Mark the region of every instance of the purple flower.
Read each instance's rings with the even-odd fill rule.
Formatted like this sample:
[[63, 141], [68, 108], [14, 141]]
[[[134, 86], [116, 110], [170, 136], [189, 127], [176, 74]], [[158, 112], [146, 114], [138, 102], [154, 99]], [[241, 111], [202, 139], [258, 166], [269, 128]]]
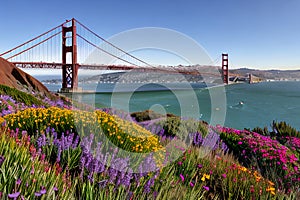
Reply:
[[149, 192], [150, 194], [151, 188], [154, 184], [154, 178], [156, 177], [153, 177], [149, 179], [146, 183], [144, 187], [144, 193], [148, 194]]
[[133, 193], [132, 191], [128, 191], [127, 195], [126, 200], [132, 199], [134, 194]]
[[40, 148], [46, 145], [47, 145], [47, 139], [45, 135], [46, 134], [42, 134], [37, 140], [38, 149], [39, 148]]
[[5, 159], [5, 157], [0, 155], [0, 167], [1, 167]]
[[228, 148], [227, 144], [222, 141], [221, 142], [221, 148], [224, 152], [228, 152], [229, 150], [229, 146]]
[[35, 196], [40, 196], [44, 194], [46, 194], [47, 191], [46, 191], [45, 187], [41, 187], [43, 188], [38, 192], [35, 192]]
[[104, 188], [105, 188], [108, 182], [108, 180], [103, 180], [99, 182], [98, 183], [99, 187]]
[[155, 160], [153, 157], [153, 153], [150, 153], [149, 156], [146, 157], [143, 161], [139, 167], [139, 169], [140, 173], [144, 174], [145, 173], [147, 174], [149, 172], [154, 172], [158, 170], [158, 166], [157, 168]]
[[108, 171], [109, 173], [110, 181], [112, 184], [115, 180], [118, 174], [118, 171], [115, 169], [110, 167]]
[[16, 193], [8, 194], [9, 199], [10, 198], [12, 198], [16, 199], [20, 194], [20, 192], [14, 192]]
[[193, 140], [193, 144], [199, 146], [201, 146], [203, 142], [203, 139], [201, 133], [197, 132], [192, 134]]
[[41, 194], [45, 194], [47, 192], [45, 188], [41, 189], [40, 192]]
[[19, 179], [16, 181], [16, 185], [20, 185], [21, 183], [21, 179]]
[[35, 192], [35, 196], [39, 197], [39, 196], [43, 195], [39, 192]]
[[239, 140], [238, 145], [242, 145], [242, 142], [240, 141]]
[[128, 169], [127, 173], [125, 174], [124, 178], [123, 178], [121, 183], [125, 186], [129, 186], [130, 185], [130, 181], [133, 177], [133, 173], [132, 169]]
[[218, 142], [220, 138], [219, 134], [218, 134], [214, 131], [210, 129], [209, 132], [209, 133], [203, 140], [202, 146], [207, 147], [213, 150], [217, 147], [218, 143]]

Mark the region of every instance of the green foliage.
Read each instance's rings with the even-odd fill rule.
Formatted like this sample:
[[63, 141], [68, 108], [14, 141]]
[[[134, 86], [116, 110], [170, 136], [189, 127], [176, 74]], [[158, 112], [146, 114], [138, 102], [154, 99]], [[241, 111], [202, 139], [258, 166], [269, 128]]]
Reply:
[[160, 123], [160, 126], [161, 124], [164, 130], [164, 134], [168, 136], [176, 136], [177, 132], [178, 133], [180, 125], [181, 125], [181, 121], [180, 119], [175, 117], [170, 117], [172, 118], [167, 118], [166, 120], [162, 120]]
[[252, 130], [252, 131], [260, 134], [265, 136], [278, 137], [286, 137], [284, 136], [295, 137], [300, 138], [300, 132], [284, 121], [276, 122], [278, 121], [273, 121], [271, 125], [271, 127], [272, 131], [269, 131], [268, 127], [265, 126], [264, 128], [257, 127]]
[[18, 90], [14, 88], [10, 88], [10, 87], [4, 85], [0, 85], [0, 94], [5, 94], [10, 96], [17, 101], [23, 103], [28, 106], [34, 105], [33, 104], [38, 106], [45, 105], [43, 102], [32, 95]]
[[[78, 170], [79, 166], [80, 157], [82, 152], [81, 148], [78, 146], [79, 147], [65, 149], [61, 151], [60, 160], [59, 162], [61, 167], [64, 169], [68, 168], [69, 172], [73, 174], [74, 173]], [[48, 144], [43, 146], [42, 147], [41, 149], [43, 154], [45, 154], [45, 158], [49, 163], [54, 164], [57, 162], [58, 148], [58, 147], [53, 144], [53, 135], [50, 135], [50, 134], [46, 136], [48, 141]], [[37, 143], [36, 138], [38, 138], [40, 134], [36, 134], [35, 137], [31, 137], [31, 141], [34, 142], [36, 147], [38, 147]]]
[[242, 140], [240, 136], [236, 134], [232, 134], [224, 132], [221, 132], [220, 134], [220, 138], [230, 147], [230, 151], [240, 152], [242, 150], [242, 146], [240, 145], [238, 145], [238, 141]]
[[[269, 130], [268, 131], [268, 127], [265, 126], [264, 128], [256, 127], [252, 130], [252, 131], [260, 134], [266, 136], [270, 136], [271, 134]], [[249, 129], [248, 131], [250, 131]]]
[[273, 132], [274, 132], [276, 136], [291, 136], [300, 138], [300, 132], [298, 131], [294, 128], [288, 124], [284, 121], [279, 122], [273, 121], [272, 126]]
[[[146, 111], [139, 112], [135, 112], [131, 114], [131, 117], [135, 118], [137, 122], [140, 122], [150, 120], [161, 118], [163, 118], [166, 116], [159, 113], [157, 113], [151, 110], [144, 110]], [[180, 118], [175, 115], [171, 114], [167, 114], [167, 118], [168, 117]]]
[[[7, 195], [16, 192], [21, 192], [20, 197], [22, 196], [26, 199], [36, 199], [35, 192], [40, 191], [43, 186], [46, 190], [46, 194], [43, 194], [42, 199], [71, 199], [73, 195], [74, 191], [72, 187], [66, 188], [65, 180], [63, 178], [63, 174], [57, 174], [55, 168], [50, 168], [48, 164], [44, 162], [40, 162], [37, 156], [34, 160], [28, 151], [29, 147], [26, 145], [26, 141], [22, 140], [17, 143], [14, 138], [9, 137], [3, 133], [0, 133], [0, 155], [4, 155], [4, 161], [0, 167], [0, 191], [2, 192], [2, 196], [7, 200]], [[58, 192], [53, 191], [55, 186], [58, 190]], [[20, 179], [20, 183], [16, 182]]]
[[205, 122], [193, 120], [194, 119], [182, 120], [177, 117], [170, 117], [164, 120], [162, 120], [157, 124], [161, 125], [164, 130], [164, 134], [168, 136], [176, 136], [180, 138], [184, 138], [187, 137], [187, 134], [192, 133], [198, 132], [202, 133], [202, 136], [205, 137], [208, 133], [208, 126]]

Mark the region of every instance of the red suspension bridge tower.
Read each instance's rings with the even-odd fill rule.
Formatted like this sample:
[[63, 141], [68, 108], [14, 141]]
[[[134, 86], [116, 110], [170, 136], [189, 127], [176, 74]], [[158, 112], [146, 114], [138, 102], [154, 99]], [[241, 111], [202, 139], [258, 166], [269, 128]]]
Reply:
[[229, 80], [229, 76], [228, 63], [228, 54], [222, 54], [222, 74], [223, 82], [224, 84], [228, 84]]
[[[78, 69], [79, 65], [77, 62], [77, 47], [76, 36], [77, 38], [76, 31], [76, 21], [73, 17], [72, 21], [72, 25], [68, 27], [65, 26], [65, 24], [62, 24], [62, 90], [77, 89], [78, 87]], [[67, 55], [72, 54], [69, 56]], [[68, 41], [71, 40], [71, 42]]]

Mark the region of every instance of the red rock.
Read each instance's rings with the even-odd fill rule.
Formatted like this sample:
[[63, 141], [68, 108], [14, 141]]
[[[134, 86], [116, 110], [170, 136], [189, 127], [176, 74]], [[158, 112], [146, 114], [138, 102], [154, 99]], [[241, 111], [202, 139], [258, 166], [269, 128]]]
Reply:
[[15, 66], [15, 65], [0, 57], [0, 84], [15, 88], [24, 91], [25, 89], [30, 92], [32, 91], [37, 92], [38, 92], [43, 95], [47, 95], [50, 93], [48, 89], [39, 81]]

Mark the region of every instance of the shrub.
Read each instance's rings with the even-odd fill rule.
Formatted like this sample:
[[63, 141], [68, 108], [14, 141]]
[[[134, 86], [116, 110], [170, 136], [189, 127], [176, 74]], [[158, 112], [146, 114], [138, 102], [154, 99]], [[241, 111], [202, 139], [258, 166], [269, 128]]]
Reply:
[[205, 137], [208, 133], [208, 125], [201, 121], [197, 121], [192, 119], [184, 120], [181, 119], [177, 117], [172, 117], [159, 121], [158, 124], [159, 125], [164, 129], [164, 134], [165, 136], [169, 136], [183, 138], [187, 137], [189, 133], [194, 133], [198, 132], [200, 133]]
[[[144, 121], [151, 120], [161, 118], [162, 118], [166, 117], [166, 116], [159, 113], [157, 113], [151, 110], [148, 110], [140, 112], [135, 112], [131, 114], [131, 117], [136, 118], [134, 119], [138, 122], [142, 122]], [[171, 114], [169, 114], [168, 112], [167, 117], [177, 118], [180, 118], [175, 115]]]
[[279, 189], [284, 191], [288, 191], [292, 188], [298, 188], [299, 186], [300, 175], [299, 172], [300, 166], [299, 161], [296, 155], [288, 148], [272, 138], [267, 136], [263, 136], [255, 132], [243, 131], [225, 128], [220, 128], [219, 130], [221, 133], [221, 137], [241, 163], [250, 168], [254, 168], [261, 171], [262, 175], [269, 179], [273, 181]]
[[295, 129], [285, 122], [284, 121], [278, 122], [273, 121], [272, 126], [273, 131], [275, 136], [280, 137], [285, 136], [296, 137], [300, 138], [300, 132]]

